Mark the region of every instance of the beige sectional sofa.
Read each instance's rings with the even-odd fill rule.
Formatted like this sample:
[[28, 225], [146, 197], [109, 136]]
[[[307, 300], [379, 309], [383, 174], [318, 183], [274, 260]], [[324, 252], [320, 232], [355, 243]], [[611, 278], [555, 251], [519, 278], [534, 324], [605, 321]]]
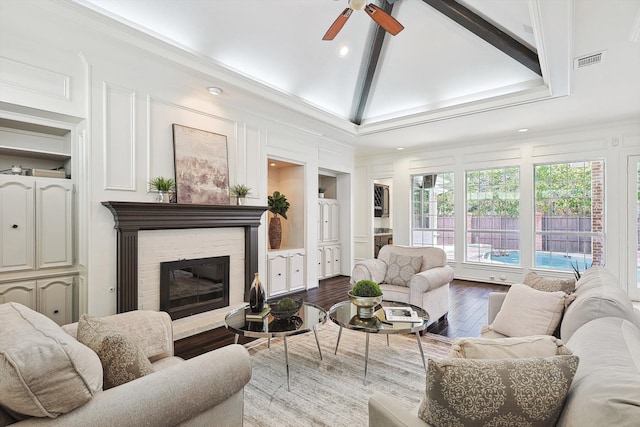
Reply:
[[[638, 426], [640, 421], [640, 311], [634, 309], [632, 303], [615, 278], [605, 268], [595, 267], [585, 272], [576, 284], [575, 299], [564, 312], [560, 328], [561, 338], [566, 345], [580, 360], [556, 425], [561, 427], [618, 426]], [[417, 408], [412, 411], [402, 407], [394, 398], [376, 392], [369, 401], [369, 425], [373, 427], [406, 426], [430, 426], [417, 416]], [[490, 299], [489, 323], [492, 322], [504, 298], [504, 294], [493, 294]]]
[[[67, 325], [61, 328], [48, 318], [17, 303], [0, 304], [0, 426], [12, 423], [17, 426], [45, 425], [74, 426], [211, 426], [241, 426], [243, 421], [243, 391], [251, 376], [251, 366], [248, 353], [241, 345], [231, 345], [185, 361], [173, 355], [173, 340], [171, 320], [166, 312], [135, 311], [102, 318], [106, 323], [124, 331], [137, 342], [152, 366], [153, 373], [102, 391], [103, 377], [101, 362], [96, 353], [76, 340], [77, 324]], [[27, 413], [33, 416], [16, 415]]]

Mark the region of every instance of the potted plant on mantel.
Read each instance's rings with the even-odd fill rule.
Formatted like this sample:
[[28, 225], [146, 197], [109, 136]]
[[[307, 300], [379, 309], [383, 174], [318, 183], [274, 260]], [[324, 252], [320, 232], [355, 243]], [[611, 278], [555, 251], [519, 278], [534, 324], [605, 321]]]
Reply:
[[158, 197], [157, 195], [156, 201], [163, 203], [169, 203], [170, 199], [169, 193], [175, 191], [175, 180], [171, 178], [167, 178], [160, 176], [152, 179], [149, 183], [149, 191], [154, 191], [158, 192]]
[[251, 190], [250, 188], [242, 184], [237, 184], [231, 187], [231, 195], [236, 196], [236, 199], [237, 205], [244, 205], [245, 203], [245, 198], [249, 195]]
[[269, 210], [273, 215], [269, 223], [269, 241], [271, 249], [279, 249], [280, 247], [282, 235], [282, 227], [280, 217], [281, 216], [285, 219], [287, 219], [286, 213], [291, 205], [287, 200], [285, 195], [277, 191], [275, 191], [272, 195], [268, 196], [268, 206]]

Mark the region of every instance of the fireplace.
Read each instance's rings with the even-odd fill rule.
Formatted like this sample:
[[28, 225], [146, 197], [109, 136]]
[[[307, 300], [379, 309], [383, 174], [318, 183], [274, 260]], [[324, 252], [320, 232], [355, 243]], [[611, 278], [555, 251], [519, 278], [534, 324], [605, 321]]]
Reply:
[[169, 313], [173, 320], [199, 313], [229, 306], [229, 256], [214, 257], [163, 262], [160, 265], [160, 309]]

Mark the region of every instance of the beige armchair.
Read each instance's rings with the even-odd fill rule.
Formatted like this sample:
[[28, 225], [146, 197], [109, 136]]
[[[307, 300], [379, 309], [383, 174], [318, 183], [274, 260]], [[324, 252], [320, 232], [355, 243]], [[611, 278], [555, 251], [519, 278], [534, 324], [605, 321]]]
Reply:
[[420, 307], [428, 312], [432, 321], [436, 321], [445, 318], [448, 312], [449, 298], [449, 285], [454, 276], [454, 271], [447, 263], [446, 253], [442, 249], [433, 247], [415, 247], [392, 245], [386, 245], [380, 249], [377, 259], [371, 259], [358, 262], [354, 266], [351, 277], [351, 284], [364, 279], [372, 280], [380, 284], [384, 300], [404, 302]]

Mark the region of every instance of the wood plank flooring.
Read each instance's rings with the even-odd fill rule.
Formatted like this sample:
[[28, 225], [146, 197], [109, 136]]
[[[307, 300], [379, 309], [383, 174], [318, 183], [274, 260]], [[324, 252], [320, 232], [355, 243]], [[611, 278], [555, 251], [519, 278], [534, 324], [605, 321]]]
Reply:
[[[478, 336], [481, 326], [486, 324], [487, 314], [487, 295], [491, 292], [508, 290], [505, 286], [458, 280], [454, 280], [450, 287], [449, 313], [447, 319], [430, 325], [427, 331], [451, 338], [470, 336]], [[179, 340], [175, 341], [175, 355], [187, 359], [223, 346], [233, 343], [234, 335], [225, 328], [221, 327]], [[339, 276], [320, 281], [319, 287], [293, 294], [297, 297], [302, 297], [304, 301], [313, 303], [328, 310], [335, 303], [346, 299], [346, 293], [350, 290], [349, 277], [343, 276]], [[240, 344], [252, 340], [240, 336]]]

